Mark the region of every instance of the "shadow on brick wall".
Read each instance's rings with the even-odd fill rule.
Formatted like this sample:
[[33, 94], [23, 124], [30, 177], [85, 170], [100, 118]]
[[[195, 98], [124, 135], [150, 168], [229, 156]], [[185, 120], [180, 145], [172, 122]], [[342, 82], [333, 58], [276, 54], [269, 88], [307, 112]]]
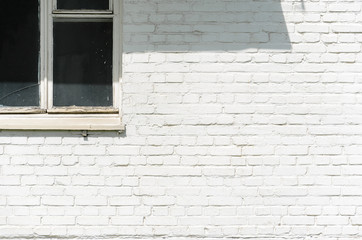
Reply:
[[185, 1], [175, 0], [125, 0], [124, 4], [123, 27], [124, 52], [168, 51], [173, 52], [198, 51], [235, 51], [253, 48], [264, 49], [291, 49], [289, 37], [280, 0], [264, 0], [260, 1], [250, 0], [189, 0]]

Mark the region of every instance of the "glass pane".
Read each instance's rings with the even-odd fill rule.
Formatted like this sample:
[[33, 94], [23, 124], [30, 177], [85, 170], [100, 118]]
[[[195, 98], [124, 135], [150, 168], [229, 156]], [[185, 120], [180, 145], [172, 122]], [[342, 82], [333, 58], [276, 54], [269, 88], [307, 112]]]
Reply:
[[0, 1], [0, 7], [1, 11], [0, 16], [0, 71], [1, 75], [0, 80], [0, 107], [9, 106], [39, 106], [39, 99], [38, 68], [40, 43], [39, 22], [38, 12], [39, 6], [38, 0], [13, 0], [9, 1]]
[[57, 0], [57, 9], [74, 10], [78, 10], [82, 9], [89, 10], [108, 10], [109, 8], [109, 0]]
[[54, 57], [53, 84], [54, 106], [112, 106], [113, 102], [112, 91], [112, 22], [54, 22]]

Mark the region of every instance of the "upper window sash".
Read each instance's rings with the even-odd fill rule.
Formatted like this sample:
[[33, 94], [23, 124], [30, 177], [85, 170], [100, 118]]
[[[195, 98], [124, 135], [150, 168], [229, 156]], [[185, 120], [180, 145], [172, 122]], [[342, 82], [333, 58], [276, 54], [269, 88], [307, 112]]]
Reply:
[[55, 14], [112, 14], [114, 11], [114, 0], [107, 0], [109, 1], [109, 5], [108, 9], [58, 9], [58, 0], [53, 0], [52, 11]]

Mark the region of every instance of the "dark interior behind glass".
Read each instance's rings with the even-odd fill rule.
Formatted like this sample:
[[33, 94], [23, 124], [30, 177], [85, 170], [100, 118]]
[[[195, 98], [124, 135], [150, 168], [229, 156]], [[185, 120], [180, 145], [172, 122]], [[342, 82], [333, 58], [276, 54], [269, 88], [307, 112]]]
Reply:
[[9, 106], [39, 106], [39, 88], [38, 79], [40, 39], [39, 22], [39, 5], [38, 0], [12, 0], [10, 1], [0, 1], [0, 7], [1, 11], [0, 16], [0, 71], [1, 75], [0, 80], [0, 107]]
[[53, 106], [113, 106], [112, 69], [112, 22], [99, 21], [95, 22], [93, 18], [92, 22], [87, 21], [83, 22], [54, 22], [54, 49], [53, 90]]

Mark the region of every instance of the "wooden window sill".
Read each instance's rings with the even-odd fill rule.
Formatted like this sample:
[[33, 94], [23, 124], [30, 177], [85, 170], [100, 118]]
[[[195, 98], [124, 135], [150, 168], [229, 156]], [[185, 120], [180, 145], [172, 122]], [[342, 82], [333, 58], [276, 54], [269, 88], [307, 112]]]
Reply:
[[121, 121], [121, 117], [117, 114], [67, 114], [68, 115], [48, 114], [5, 114], [0, 116], [0, 130], [71, 130], [112, 131], [123, 131], [125, 128]]

